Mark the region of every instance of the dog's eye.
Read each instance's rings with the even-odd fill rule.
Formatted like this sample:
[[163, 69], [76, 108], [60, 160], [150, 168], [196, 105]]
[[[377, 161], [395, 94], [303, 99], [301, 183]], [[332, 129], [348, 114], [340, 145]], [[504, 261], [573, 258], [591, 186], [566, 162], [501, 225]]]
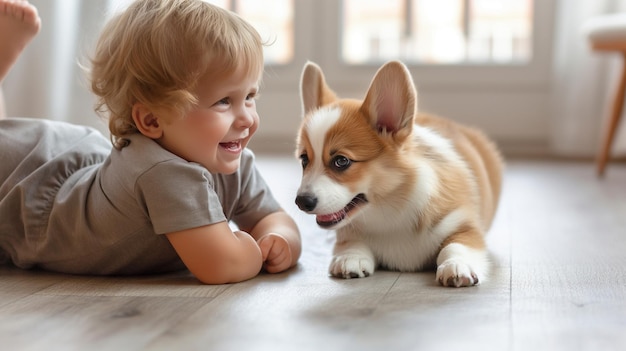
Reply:
[[301, 156], [300, 154], [301, 163], [304, 170], [309, 163], [309, 159], [307, 154], [303, 154]]
[[333, 158], [331, 162], [331, 166], [337, 170], [341, 171], [346, 169], [351, 165], [352, 161], [346, 157], [341, 155], [338, 155]]

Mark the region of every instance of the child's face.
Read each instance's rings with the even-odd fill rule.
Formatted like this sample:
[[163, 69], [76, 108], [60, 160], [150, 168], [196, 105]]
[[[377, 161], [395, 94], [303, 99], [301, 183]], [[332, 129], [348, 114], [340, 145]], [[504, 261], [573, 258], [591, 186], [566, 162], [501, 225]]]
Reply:
[[259, 88], [259, 75], [253, 75], [247, 76], [238, 71], [233, 74], [224, 76], [217, 79], [208, 75], [201, 78], [195, 91], [200, 102], [184, 118], [180, 118], [167, 122], [163, 126], [163, 135], [159, 142], [166, 149], [189, 161], [198, 163], [207, 168], [211, 173], [233, 174], [239, 167], [241, 153], [258, 127], [259, 119], [256, 109], [255, 99]]

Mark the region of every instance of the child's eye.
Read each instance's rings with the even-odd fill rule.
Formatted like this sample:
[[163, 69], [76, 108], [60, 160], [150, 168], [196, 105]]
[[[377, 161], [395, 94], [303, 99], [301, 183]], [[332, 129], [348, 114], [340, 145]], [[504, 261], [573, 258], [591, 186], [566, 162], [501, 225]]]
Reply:
[[254, 93], [251, 93], [246, 96], [246, 100], [252, 100], [256, 98], [257, 97], [257, 93], [256, 92], [252, 92]]
[[230, 99], [228, 98], [224, 98], [220, 100], [215, 104], [218, 105], [226, 105], [230, 103]]

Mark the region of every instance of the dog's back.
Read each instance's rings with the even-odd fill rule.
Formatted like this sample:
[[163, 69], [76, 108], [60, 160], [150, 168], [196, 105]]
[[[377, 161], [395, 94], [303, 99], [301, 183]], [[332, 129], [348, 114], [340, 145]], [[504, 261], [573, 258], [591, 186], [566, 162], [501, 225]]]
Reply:
[[495, 144], [489, 139], [481, 131], [438, 116], [427, 114], [419, 114], [414, 121], [416, 125], [431, 128], [452, 142], [456, 150], [474, 174], [479, 189], [480, 207], [483, 230], [488, 231], [496, 211], [502, 186], [503, 159]]

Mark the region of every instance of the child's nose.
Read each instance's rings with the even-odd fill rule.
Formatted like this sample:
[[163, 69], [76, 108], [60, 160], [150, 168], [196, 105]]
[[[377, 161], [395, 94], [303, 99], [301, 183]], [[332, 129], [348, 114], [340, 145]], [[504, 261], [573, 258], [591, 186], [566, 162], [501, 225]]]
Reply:
[[244, 108], [238, 113], [237, 118], [237, 125], [243, 128], [247, 128], [251, 127], [254, 123], [254, 117], [253, 112], [245, 108]]

